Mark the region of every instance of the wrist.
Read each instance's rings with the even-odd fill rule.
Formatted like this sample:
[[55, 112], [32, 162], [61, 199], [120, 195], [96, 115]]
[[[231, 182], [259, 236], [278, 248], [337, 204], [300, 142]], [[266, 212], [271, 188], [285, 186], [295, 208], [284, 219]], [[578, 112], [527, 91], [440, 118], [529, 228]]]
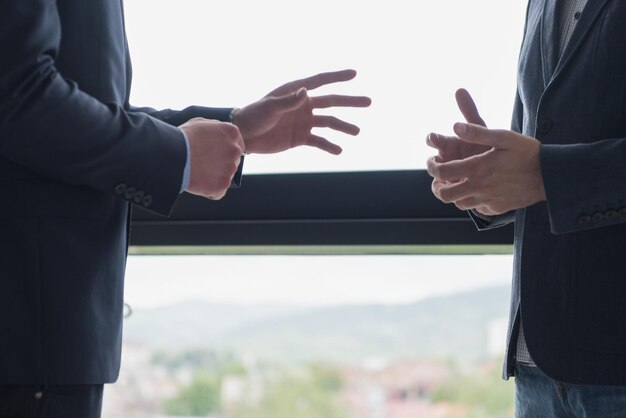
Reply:
[[[240, 115], [241, 108], [233, 108], [230, 112], [228, 122], [238, 127], [239, 129], [238, 120], [238, 119]], [[249, 153], [247, 150], [246, 142], [246, 138], [244, 137], [242, 132], [242, 138], [244, 141], [244, 150], [243, 155], [248, 155]]]
[[230, 111], [229, 115], [228, 122], [237, 126], [237, 117], [239, 113], [240, 109], [241, 108], [234, 108]]

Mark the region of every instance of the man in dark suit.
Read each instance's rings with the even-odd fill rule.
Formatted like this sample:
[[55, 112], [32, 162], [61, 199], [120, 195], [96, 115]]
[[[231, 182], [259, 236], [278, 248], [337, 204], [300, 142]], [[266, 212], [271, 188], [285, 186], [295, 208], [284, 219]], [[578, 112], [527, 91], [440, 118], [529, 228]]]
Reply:
[[0, 0], [0, 189], [4, 195], [0, 215], [0, 417], [99, 417], [103, 384], [115, 381], [119, 372], [122, 328], [123, 279], [127, 252], [130, 205], [135, 204], [160, 214], [169, 215], [180, 192], [184, 190], [216, 200], [225, 195], [243, 153], [275, 153], [305, 144], [336, 154], [342, 151], [337, 145], [311, 133], [312, 127], [327, 127], [355, 135], [359, 128], [331, 116], [314, 116], [314, 108], [341, 106], [368, 107], [369, 98], [337, 95], [309, 97], [306, 91], [330, 83], [351, 80], [356, 74], [351, 70], [323, 74], [286, 84], [258, 101], [240, 109], [190, 107], [182, 111], [132, 108], [128, 102], [131, 72], [124, 30], [122, 1], [117, 0]]
[[461, 90], [456, 94], [459, 106], [467, 121], [454, 126], [456, 137], [429, 134], [428, 143], [439, 150], [439, 155], [428, 160], [428, 171], [434, 177], [433, 192], [440, 200], [469, 211], [479, 229], [491, 228], [515, 221], [513, 293], [504, 377], [516, 375], [516, 410], [518, 416], [539, 417], [626, 417], [626, 256], [626, 74], [626, 2], [619, 0], [530, 0], [519, 64], [518, 88], [511, 131], [486, 129], [468, 92]]

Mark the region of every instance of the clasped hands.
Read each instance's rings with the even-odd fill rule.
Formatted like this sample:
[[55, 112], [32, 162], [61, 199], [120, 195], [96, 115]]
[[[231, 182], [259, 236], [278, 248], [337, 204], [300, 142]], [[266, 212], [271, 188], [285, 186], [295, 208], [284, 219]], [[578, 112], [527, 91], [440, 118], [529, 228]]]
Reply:
[[234, 112], [232, 124], [199, 118], [193, 119], [180, 126], [188, 137], [190, 156], [190, 180], [186, 191], [215, 200], [220, 199], [226, 194], [243, 153], [277, 153], [303, 145], [315, 147], [333, 154], [341, 154], [341, 147], [310, 131], [314, 128], [328, 128], [352, 135], [356, 135], [360, 132], [358, 127], [333, 116], [317, 115], [313, 114], [314, 109], [337, 107], [367, 107], [372, 103], [368, 97], [361, 96], [329, 95], [310, 97], [308, 91], [333, 83], [348, 81], [356, 77], [356, 70], [344, 70], [335, 72], [322, 73], [314, 76], [288, 83], [274, 90], [261, 99]]
[[437, 198], [445, 203], [452, 203], [462, 210], [472, 210], [484, 215], [491, 216], [499, 215], [516, 209], [526, 207], [546, 199], [539, 158], [540, 143], [537, 139], [511, 131], [488, 129], [480, 115], [472, 98], [466, 90], [461, 89], [456, 92], [456, 101], [467, 123], [458, 123], [454, 125], [455, 136], [446, 136], [435, 133], [428, 134], [426, 141], [428, 145], [438, 150], [438, 155], [431, 157], [427, 162], [427, 171], [433, 177], [432, 191]]

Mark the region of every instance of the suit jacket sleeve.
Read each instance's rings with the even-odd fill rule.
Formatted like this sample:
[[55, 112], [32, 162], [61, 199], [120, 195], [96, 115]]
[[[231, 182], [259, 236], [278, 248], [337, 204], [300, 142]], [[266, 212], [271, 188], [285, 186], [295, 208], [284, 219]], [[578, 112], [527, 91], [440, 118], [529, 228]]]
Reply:
[[137, 107], [129, 105], [126, 107], [132, 112], [144, 113], [149, 115], [173, 126], [179, 126], [191, 119], [198, 117], [225, 122], [229, 122], [232, 108], [215, 108], [199, 106], [191, 106], [179, 111], [170, 109], [158, 110], [148, 107]]
[[130, 112], [120, 105], [101, 102], [80, 90], [76, 84], [59, 73], [55, 65], [60, 42], [61, 30], [55, 0], [0, 0], [0, 48], [3, 56], [0, 62], [0, 155], [51, 179], [71, 184], [84, 185], [112, 194], [117, 184], [125, 183], [152, 195], [150, 210], [163, 214], [169, 213], [178, 195], [186, 158], [184, 138], [179, 129], [142, 113]]
[[625, 218], [626, 188], [624, 180], [626, 176], [626, 139], [618, 138], [583, 144], [556, 145], [548, 144], [541, 145], [540, 156], [542, 175], [547, 198], [549, 215], [552, 232], [556, 234], [574, 232], [623, 223]]

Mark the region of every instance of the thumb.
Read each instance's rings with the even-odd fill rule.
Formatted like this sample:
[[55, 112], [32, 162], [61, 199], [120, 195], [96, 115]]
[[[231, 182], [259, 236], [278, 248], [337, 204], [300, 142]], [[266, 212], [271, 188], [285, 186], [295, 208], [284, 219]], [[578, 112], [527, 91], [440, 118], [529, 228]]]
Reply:
[[464, 89], [458, 89], [455, 94], [455, 98], [458, 106], [465, 119], [468, 123], [484, 126], [486, 127], [486, 124], [482, 118], [479, 113], [476, 105], [473, 99], [468, 91]]
[[456, 123], [454, 126], [454, 131], [459, 138], [465, 142], [489, 146], [495, 148], [503, 148], [504, 143], [502, 137], [498, 133], [498, 131], [491, 130], [483, 126], [474, 124]]
[[303, 104], [308, 97], [306, 88], [303, 87], [296, 91], [296, 92], [277, 97], [272, 98], [270, 102], [272, 112], [277, 112], [288, 111], [294, 109]]

